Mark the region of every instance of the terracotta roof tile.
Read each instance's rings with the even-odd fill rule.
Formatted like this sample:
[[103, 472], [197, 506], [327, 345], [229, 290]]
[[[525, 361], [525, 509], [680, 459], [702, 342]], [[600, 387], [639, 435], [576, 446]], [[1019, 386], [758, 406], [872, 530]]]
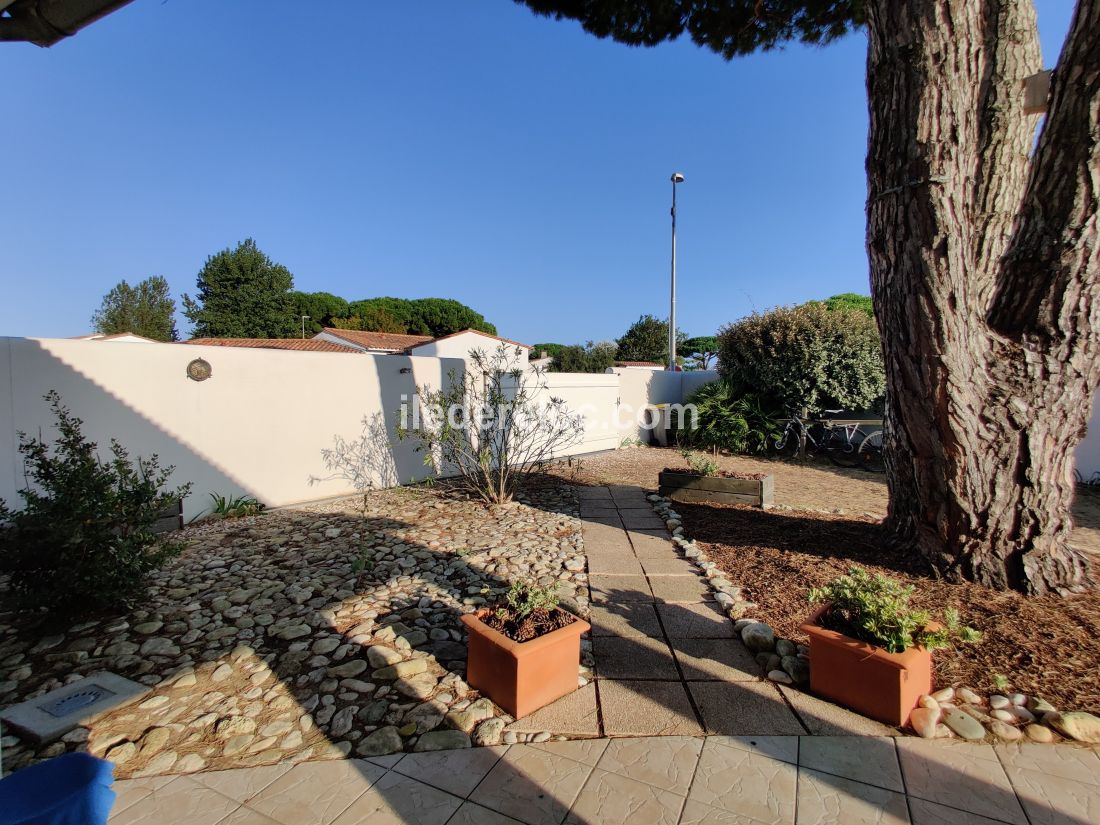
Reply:
[[385, 350], [396, 352], [402, 351], [411, 346], [431, 341], [433, 336], [385, 333], [381, 332], [351, 330], [330, 328], [324, 328], [324, 332], [334, 337], [340, 338], [351, 343], [368, 349]]
[[522, 343], [483, 332], [479, 330], [466, 329], [436, 338], [428, 338], [423, 341], [409, 345], [407, 349], [411, 350], [430, 342], [444, 340], [466, 333], [471, 333], [527, 349], [531, 349], [531, 346]]
[[311, 339], [263, 339], [241, 338], [199, 338], [182, 342], [186, 344], [212, 346], [275, 349], [298, 351], [352, 353], [360, 354], [361, 350], [327, 341]]
[[613, 366], [620, 367], [664, 367], [664, 364], [658, 362], [648, 361], [615, 361]]

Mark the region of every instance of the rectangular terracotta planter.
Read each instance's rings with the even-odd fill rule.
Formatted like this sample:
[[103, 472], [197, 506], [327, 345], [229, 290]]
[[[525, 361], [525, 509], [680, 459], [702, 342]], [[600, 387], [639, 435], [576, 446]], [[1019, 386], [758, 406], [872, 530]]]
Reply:
[[519, 719], [577, 689], [580, 658], [580, 636], [591, 628], [589, 624], [577, 617], [568, 625], [526, 642], [516, 642], [484, 624], [480, 619], [489, 612], [484, 609], [460, 617], [468, 632], [468, 655], [466, 681], [514, 717]]
[[711, 502], [733, 504], [746, 504], [768, 508], [774, 503], [774, 479], [770, 474], [761, 479], [741, 479], [716, 476], [707, 476], [686, 472], [662, 471], [659, 475], [659, 494], [678, 502], [693, 503]]
[[810, 687], [813, 692], [879, 721], [900, 727], [906, 724], [921, 695], [930, 693], [932, 688], [932, 660], [930, 652], [918, 646], [901, 653], [889, 653], [883, 649], [820, 626], [818, 622], [828, 609], [826, 605], [817, 609], [800, 628], [810, 638]]

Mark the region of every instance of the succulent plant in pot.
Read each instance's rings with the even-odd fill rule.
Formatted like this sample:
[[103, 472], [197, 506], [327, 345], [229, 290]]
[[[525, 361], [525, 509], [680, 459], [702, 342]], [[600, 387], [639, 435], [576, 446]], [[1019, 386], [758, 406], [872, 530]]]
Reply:
[[980, 640], [980, 632], [962, 625], [958, 612], [950, 608], [943, 612], [942, 623], [934, 621], [930, 613], [909, 606], [915, 587], [854, 567], [822, 588], [810, 589], [810, 602], [820, 605], [800, 628], [810, 637], [811, 690], [882, 722], [899, 726], [906, 723], [921, 694], [932, 692], [932, 651], [957, 643], [973, 643]]
[[461, 618], [468, 631], [467, 682], [517, 719], [525, 716], [576, 689], [580, 656], [580, 636], [591, 628], [587, 623], [559, 607], [556, 589], [527, 582], [513, 583], [504, 600], [491, 608], [484, 608]]

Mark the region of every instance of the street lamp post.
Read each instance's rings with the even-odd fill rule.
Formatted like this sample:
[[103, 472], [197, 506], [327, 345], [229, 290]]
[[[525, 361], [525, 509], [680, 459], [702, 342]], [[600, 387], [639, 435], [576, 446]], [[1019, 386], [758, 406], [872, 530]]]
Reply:
[[667, 369], [675, 372], [676, 366], [676, 349], [677, 343], [676, 328], [676, 198], [677, 184], [682, 183], [685, 179], [683, 174], [678, 172], [671, 175], [672, 189], [671, 228], [671, 279], [669, 329], [668, 350], [669, 354]]
[[310, 319], [310, 316], [306, 315], [301, 315], [301, 337], [303, 341], [305, 337], [305, 321]]

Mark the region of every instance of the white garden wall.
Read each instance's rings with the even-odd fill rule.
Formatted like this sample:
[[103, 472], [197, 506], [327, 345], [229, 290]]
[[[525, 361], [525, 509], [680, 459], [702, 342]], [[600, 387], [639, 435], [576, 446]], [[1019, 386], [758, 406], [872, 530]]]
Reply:
[[[52, 422], [43, 394], [56, 389], [74, 414], [85, 420], [85, 434], [104, 448], [114, 436], [135, 455], [159, 454], [162, 463], [175, 465], [174, 483], [193, 482], [194, 489], [184, 508], [188, 518], [208, 507], [210, 493], [251, 495], [271, 507], [352, 492], [358, 484], [392, 485], [424, 477], [426, 470], [410, 442], [388, 446], [392, 439], [379, 433], [383, 416], [391, 435], [403, 395], [412, 395], [415, 384], [439, 384], [450, 369], [462, 370], [462, 360], [362, 354], [319, 353], [168, 344], [123, 347], [78, 340], [0, 338], [0, 498], [13, 502], [24, 481], [15, 431], [37, 433]], [[200, 383], [186, 377], [186, 364], [200, 357], [212, 365], [212, 377]]]
[[1083, 479], [1087, 481], [1096, 473], [1100, 473], [1100, 421], [1096, 420], [1100, 412], [1100, 391], [1093, 398], [1093, 414], [1085, 437], [1078, 446], [1076, 452], [1076, 467]]

